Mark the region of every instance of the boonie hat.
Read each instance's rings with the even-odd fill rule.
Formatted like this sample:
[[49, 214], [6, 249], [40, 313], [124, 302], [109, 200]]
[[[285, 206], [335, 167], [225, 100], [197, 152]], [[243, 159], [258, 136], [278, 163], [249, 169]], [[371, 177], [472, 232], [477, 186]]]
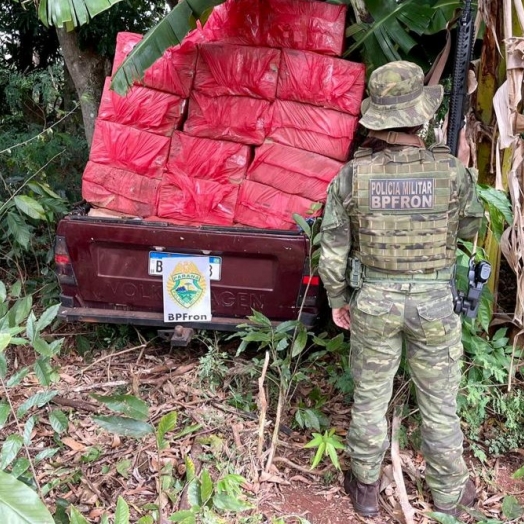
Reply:
[[431, 119], [442, 102], [443, 94], [443, 89], [442, 85], [424, 86], [424, 75], [421, 67], [411, 62], [405, 61], [394, 61], [378, 68], [371, 73], [368, 85], [369, 98], [364, 99], [361, 105], [362, 117], [359, 122], [365, 127], [372, 130], [378, 130], [407, 127], [413, 127], [423, 124]]

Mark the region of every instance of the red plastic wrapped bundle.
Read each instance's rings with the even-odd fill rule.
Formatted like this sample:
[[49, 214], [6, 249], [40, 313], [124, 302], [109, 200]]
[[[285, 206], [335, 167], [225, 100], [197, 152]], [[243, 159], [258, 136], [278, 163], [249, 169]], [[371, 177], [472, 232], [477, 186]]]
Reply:
[[345, 36], [345, 26], [347, 6], [330, 4], [321, 1], [301, 0], [261, 0], [261, 26], [262, 44], [270, 47], [287, 48], [314, 51], [320, 53], [338, 56], [342, 54]]
[[188, 117], [184, 125], [184, 131], [195, 136], [229, 140], [247, 144], [260, 144], [264, 141], [271, 124], [271, 103], [265, 100], [245, 97], [231, 96], [210, 97], [193, 91], [189, 103]]
[[153, 178], [160, 178], [166, 163], [169, 150], [170, 138], [139, 130], [132, 127], [97, 119], [89, 159], [93, 162], [131, 171], [135, 173]]
[[253, 46], [258, 46], [262, 45], [261, 41], [260, 24], [260, 0], [227, 0], [226, 2], [215, 7], [209, 18], [203, 27], [203, 32], [207, 41], [220, 41], [226, 43]]
[[89, 161], [86, 166], [82, 179], [82, 197], [93, 205], [120, 212], [127, 215], [143, 217], [156, 213], [157, 190], [160, 184], [160, 180], [147, 178], [138, 174], [113, 167], [99, 164]]
[[249, 146], [238, 143], [191, 136], [177, 131], [172, 135], [170, 150], [167, 162], [167, 168], [174, 174], [181, 174], [196, 178], [210, 179], [220, 182], [240, 183], [245, 177], [251, 154]]
[[311, 200], [325, 202], [326, 198], [326, 190], [329, 183], [337, 174], [343, 165], [341, 162], [310, 152], [275, 143], [267, 142], [256, 149], [254, 159], [248, 170], [247, 179], [268, 185], [291, 194], [298, 195]]
[[159, 217], [205, 224], [232, 225], [239, 185], [211, 180], [193, 178], [179, 173], [166, 172], [159, 191], [158, 204], [158, 213]]
[[283, 192], [269, 186], [255, 182], [246, 180], [241, 184], [235, 215], [235, 223], [256, 227], [272, 229], [296, 229], [297, 225], [293, 218], [293, 214], [297, 213], [307, 218], [319, 215], [320, 211], [311, 213], [311, 208], [314, 202], [305, 198]]
[[[197, 29], [186, 36], [182, 44], [168, 48], [161, 57], [151, 67], [146, 70], [143, 80], [138, 83], [151, 88], [188, 98], [190, 93], [193, 82], [198, 51], [197, 44], [204, 40], [203, 32]], [[127, 32], [120, 32], [117, 36], [117, 41], [112, 73], [113, 75], [135, 45], [142, 39], [143, 35]]]
[[302, 102], [346, 112], [358, 117], [365, 86], [365, 65], [337, 58], [320, 55], [315, 53], [291, 50], [282, 50], [282, 57], [279, 76], [277, 95], [279, 99]]
[[309, 0], [230, 0], [215, 8], [204, 28], [206, 40], [249, 45], [308, 50], [331, 55], [338, 55], [342, 53], [345, 35], [346, 6], [329, 4], [324, 2]]
[[131, 126], [141, 130], [167, 136], [171, 135], [175, 129], [181, 127], [187, 100], [172, 94], [134, 85], [124, 97], [110, 89], [111, 78], [106, 78], [98, 114], [99, 119]]
[[347, 160], [358, 123], [358, 118], [341, 112], [295, 102], [277, 100], [273, 103], [272, 122], [271, 130], [268, 137], [279, 143], [318, 153], [328, 157], [343, 161]]
[[194, 89], [211, 96], [232, 95], [237, 95], [274, 100], [276, 92], [280, 59], [280, 50], [268, 48], [251, 47], [216, 43], [200, 44], [195, 77]]

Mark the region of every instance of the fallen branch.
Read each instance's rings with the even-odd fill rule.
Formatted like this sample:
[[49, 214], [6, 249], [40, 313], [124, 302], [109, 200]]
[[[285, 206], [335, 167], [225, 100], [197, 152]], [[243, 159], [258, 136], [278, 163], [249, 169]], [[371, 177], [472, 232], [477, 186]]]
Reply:
[[263, 366], [261, 375], [258, 381], [259, 391], [258, 397], [259, 417], [258, 436], [257, 457], [260, 461], [262, 455], [264, 439], [264, 433], [267, 409], [267, 400], [264, 387], [264, 383], [270, 356], [269, 351], [266, 351], [264, 364]]
[[277, 457], [279, 456], [273, 458], [273, 463], [282, 463], [294, 469], [310, 475], [317, 476], [323, 476], [331, 467], [327, 467], [321, 470], [312, 470], [303, 466], [301, 466], [284, 457]]
[[391, 457], [393, 469], [393, 475], [397, 489], [399, 501], [405, 520], [406, 524], [414, 524], [414, 518], [415, 512], [409, 501], [407, 494], [403, 476], [400, 455], [399, 451], [398, 434], [401, 418], [400, 407], [396, 406], [392, 421], [392, 430]]
[[92, 403], [87, 402], [80, 400], [74, 400], [59, 396], [54, 396], [51, 402], [61, 406], [67, 407], [71, 407], [77, 410], [82, 410], [96, 413], [100, 411], [100, 407]]
[[139, 349], [143, 349], [147, 344], [141, 344], [141, 345], [130, 348], [117, 352], [108, 354], [97, 359], [87, 366], [80, 370], [81, 374], [85, 373], [89, 369], [95, 366], [101, 362], [107, 359], [113, 358], [130, 352], [133, 352]]

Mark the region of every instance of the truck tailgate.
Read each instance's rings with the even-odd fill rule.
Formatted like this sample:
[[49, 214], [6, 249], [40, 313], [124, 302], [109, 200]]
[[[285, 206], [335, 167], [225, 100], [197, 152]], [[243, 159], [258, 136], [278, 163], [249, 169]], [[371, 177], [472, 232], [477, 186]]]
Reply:
[[307, 258], [308, 240], [301, 232], [271, 231], [257, 229], [180, 226], [159, 222], [113, 219], [69, 215], [60, 222], [56, 238], [65, 243], [74, 274], [69, 284], [62, 282], [62, 303], [70, 308], [143, 312], [143, 319], [154, 318], [157, 325], [163, 317], [162, 277], [148, 274], [150, 252], [175, 253], [185, 255], [213, 256], [220, 258], [220, 280], [211, 280], [212, 320], [227, 319], [243, 319], [255, 309], [276, 321], [297, 317], [299, 297], [304, 275], [304, 263]]

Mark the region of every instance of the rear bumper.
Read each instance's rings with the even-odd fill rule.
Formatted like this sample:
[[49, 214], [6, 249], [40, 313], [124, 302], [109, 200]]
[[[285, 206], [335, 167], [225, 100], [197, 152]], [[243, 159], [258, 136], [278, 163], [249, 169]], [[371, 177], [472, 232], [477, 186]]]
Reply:
[[[67, 322], [107, 323], [114, 324], [141, 325], [174, 330], [177, 324], [164, 322], [163, 314], [150, 312], [121, 310], [73, 307], [66, 307], [62, 306], [59, 310], [58, 317]], [[240, 324], [250, 323], [246, 318], [235, 318], [215, 317], [212, 321], [203, 323], [193, 322], [184, 323], [184, 327], [202, 330], [231, 331], [237, 331], [237, 326]], [[313, 327], [317, 320], [317, 316], [309, 313], [304, 312], [301, 318], [302, 322], [309, 328]], [[283, 321], [272, 321], [272, 325], [276, 327]]]

